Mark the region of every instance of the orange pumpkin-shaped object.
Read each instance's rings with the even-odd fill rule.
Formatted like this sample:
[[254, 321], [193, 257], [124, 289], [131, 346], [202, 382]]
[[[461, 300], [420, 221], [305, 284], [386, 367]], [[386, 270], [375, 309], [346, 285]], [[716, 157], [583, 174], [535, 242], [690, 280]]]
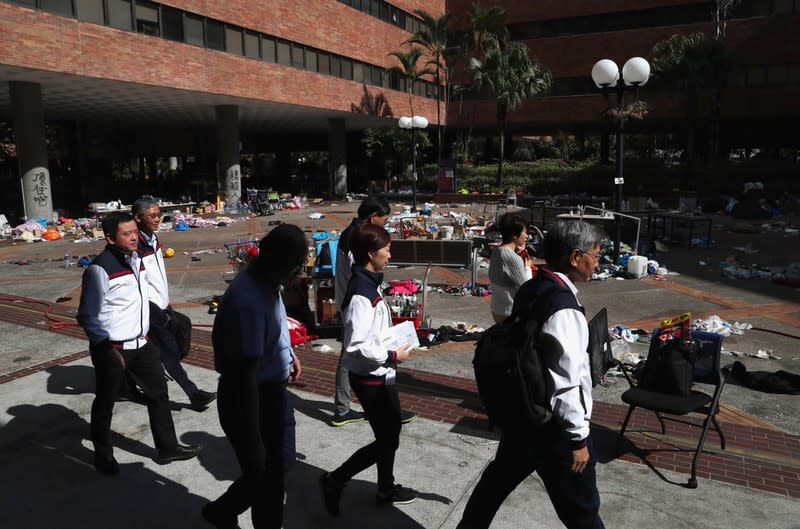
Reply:
[[44, 233], [43, 232], [42, 238], [46, 240], [56, 240], [61, 239], [61, 234], [56, 228], [52, 227], [48, 227]]

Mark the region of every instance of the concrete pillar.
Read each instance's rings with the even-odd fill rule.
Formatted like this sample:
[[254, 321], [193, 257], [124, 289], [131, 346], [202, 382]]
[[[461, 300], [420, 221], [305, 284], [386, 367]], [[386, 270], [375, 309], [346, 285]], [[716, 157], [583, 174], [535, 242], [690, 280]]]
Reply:
[[238, 107], [233, 105], [222, 105], [216, 107], [216, 138], [217, 172], [218, 189], [223, 200], [229, 205], [238, 204], [241, 200], [242, 193], [241, 186], [240, 155], [240, 145]]
[[24, 213], [27, 218], [50, 218], [54, 209], [50, 183], [43, 111], [40, 84], [34, 83], [13, 81], [9, 83], [12, 117], [16, 139], [17, 156], [22, 183], [22, 192]]
[[329, 168], [333, 194], [337, 196], [344, 196], [347, 192], [347, 171], [346, 148], [346, 132], [344, 119], [328, 119], [328, 136]]

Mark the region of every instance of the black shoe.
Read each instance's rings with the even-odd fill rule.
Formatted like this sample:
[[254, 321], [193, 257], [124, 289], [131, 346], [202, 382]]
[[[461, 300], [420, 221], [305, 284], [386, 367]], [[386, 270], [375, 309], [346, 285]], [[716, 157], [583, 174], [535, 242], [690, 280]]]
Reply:
[[156, 462], [160, 465], [165, 465], [175, 461], [187, 460], [196, 457], [202, 450], [202, 445], [188, 445], [184, 446], [179, 444], [175, 449], [163, 452], [160, 451]]
[[417, 492], [412, 489], [405, 488], [401, 485], [395, 484], [392, 488], [386, 491], [379, 491], [376, 496], [376, 502], [377, 506], [399, 505], [413, 502], [417, 497]]
[[94, 463], [95, 468], [97, 472], [107, 475], [118, 475], [120, 471], [118, 463], [113, 456], [105, 457], [95, 454]]
[[336, 483], [328, 471], [321, 476], [321, 486], [323, 494], [325, 506], [328, 513], [333, 516], [339, 516], [340, 512], [339, 505], [342, 492], [344, 485]]
[[214, 502], [209, 502], [201, 508], [201, 513], [204, 520], [218, 529], [241, 529], [237, 522], [236, 516], [226, 517], [220, 514], [216, 509]]
[[339, 427], [348, 424], [365, 420], [365, 417], [363, 413], [350, 409], [347, 413], [343, 414], [335, 413], [333, 418], [331, 421], [331, 425], [335, 427]]
[[198, 389], [192, 396], [190, 399], [191, 403], [191, 408], [196, 411], [204, 411], [208, 406], [212, 402], [217, 399], [217, 394], [214, 392], [209, 392]]
[[401, 423], [403, 424], [407, 424], [414, 420], [417, 416], [416, 414], [410, 411], [406, 410], [401, 410], [400, 413], [401, 419]]
[[138, 404], [146, 404], [146, 398], [142, 390], [137, 387], [122, 394], [116, 399], [119, 402], [129, 401]]

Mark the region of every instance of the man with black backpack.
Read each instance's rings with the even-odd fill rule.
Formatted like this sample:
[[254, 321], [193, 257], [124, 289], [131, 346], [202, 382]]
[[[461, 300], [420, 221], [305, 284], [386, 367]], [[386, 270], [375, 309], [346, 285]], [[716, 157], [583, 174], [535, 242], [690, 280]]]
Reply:
[[[600, 243], [604, 236], [600, 228], [584, 222], [559, 220], [552, 225], [544, 240], [544, 256], [548, 266], [540, 268], [536, 277], [523, 284], [515, 296], [510, 325], [511, 332], [522, 332], [535, 328], [534, 336], [526, 336], [525, 340], [535, 340], [535, 344], [520, 346], [518, 350], [532, 352], [540, 356], [529, 363], [541, 369], [543, 387], [527, 388], [517, 396], [538, 401], [537, 390], [542, 402], [525, 402], [518, 420], [511, 420], [504, 414], [496, 414], [501, 437], [495, 459], [485, 469], [466, 506], [458, 529], [487, 529], [506, 497], [532, 472], [538, 472], [559, 518], [568, 529], [603, 529], [604, 525], [599, 515], [599, 494], [596, 486], [595, 457], [589, 430], [592, 409], [591, 378], [588, 353], [589, 331], [583, 308], [578, 302], [574, 283], [589, 281], [600, 257]], [[481, 386], [479, 351], [476, 355], [476, 378]], [[527, 368], [525, 358], [516, 363], [522, 372]], [[487, 401], [487, 410], [492, 421], [493, 412]], [[529, 382], [536, 384], [536, 375]]]

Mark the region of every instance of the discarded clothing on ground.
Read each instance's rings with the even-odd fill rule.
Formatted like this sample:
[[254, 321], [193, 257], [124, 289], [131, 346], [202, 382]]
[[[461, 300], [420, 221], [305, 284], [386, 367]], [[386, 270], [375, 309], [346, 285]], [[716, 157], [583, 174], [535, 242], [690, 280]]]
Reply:
[[431, 332], [424, 334], [420, 332], [420, 343], [426, 345], [437, 345], [449, 341], [461, 342], [478, 340], [483, 335], [483, 331], [473, 332], [469, 332], [465, 330], [449, 326], [440, 326], [435, 332]]
[[753, 371], [747, 372], [746, 366], [739, 361], [735, 361], [732, 367], [726, 368], [729, 372], [731, 378], [742, 385], [751, 389], [768, 393], [788, 394], [795, 395], [800, 394], [800, 375], [795, 374], [782, 370], [777, 371], [773, 373], [762, 371]]

